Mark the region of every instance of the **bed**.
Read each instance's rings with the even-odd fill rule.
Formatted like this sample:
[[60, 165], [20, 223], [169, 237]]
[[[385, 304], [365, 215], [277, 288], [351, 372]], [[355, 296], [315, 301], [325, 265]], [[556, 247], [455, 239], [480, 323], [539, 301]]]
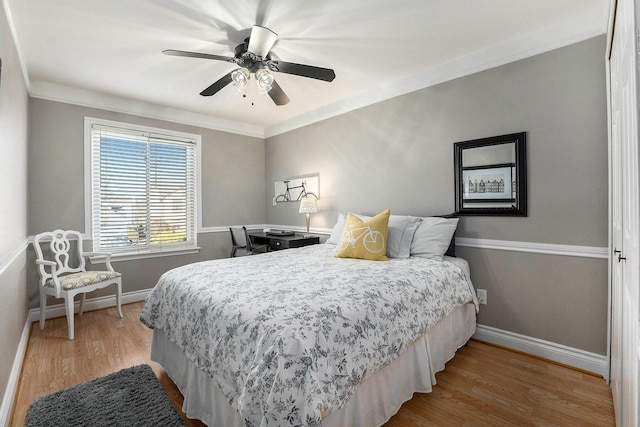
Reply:
[[414, 392], [430, 392], [435, 382], [435, 375], [475, 331], [477, 304], [466, 261], [448, 256], [431, 257], [409, 256], [379, 262], [337, 257], [330, 238], [328, 243], [246, 257], [217, 260], [186, 265], [165, 273], [149, 295], [141, 314], [141, 321], [153, 330], [151, 358], [162, 366], [184, 395], [183, 409], [190, 418], [197, 418], [210, 426], [352, 425], [377, 426], [387, 421]]

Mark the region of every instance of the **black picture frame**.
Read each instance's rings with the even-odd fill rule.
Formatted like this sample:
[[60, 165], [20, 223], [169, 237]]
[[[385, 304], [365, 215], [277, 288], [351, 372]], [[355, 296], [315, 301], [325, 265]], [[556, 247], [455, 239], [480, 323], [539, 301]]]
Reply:
[[526, 155], [526, 132], [516, 133], [454, 143], [455, 195], [456, 213], [460, 215], [515, 216], [527, 216], [527, 178]]

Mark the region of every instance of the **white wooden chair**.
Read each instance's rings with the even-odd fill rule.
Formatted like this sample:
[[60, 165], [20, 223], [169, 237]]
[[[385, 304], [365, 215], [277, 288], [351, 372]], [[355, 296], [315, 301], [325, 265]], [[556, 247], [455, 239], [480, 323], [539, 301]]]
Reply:
[[[123, 317], [121, 309], [121, 274], [113, 270], [110, 261], [111, 254], [99, 252], [84, 252], [82, 235], [79, 231], [57, 229], [51, 232], [44, 232], [34, 236], [34, 246], [40, 279], [39, 283], [40, 293], [40, 330], [44, 329], [46, 302], [47, 295], [51, 295], [65, 300], [65, 308], [68, 325], [68, 334], [69, 340], [74, 340], [74, 296], [82, 293], [79, 308], [79, 315], [83, 315], [83, 306], [86, 293], [112, 285], [116, 285], [116, 303], [119, 316]], [[85, 258], [91, 256], [105, 256], [106, 271], [87, 271]], [[43, 251], [48, 242], [48, 250]], [[76, 251], [71, 250], [75, 245]]]

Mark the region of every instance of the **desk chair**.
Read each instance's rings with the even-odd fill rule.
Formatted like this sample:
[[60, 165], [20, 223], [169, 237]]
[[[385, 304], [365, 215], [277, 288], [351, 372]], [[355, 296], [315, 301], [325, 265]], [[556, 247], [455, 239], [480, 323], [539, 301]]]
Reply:
[[230, 257], [235, 257], [238, 250], [243, 248], [245, 251], [245, 255], [253, 255], [256, 253], [264, 253], [268, 251], [268, 245], [264, 244], [257, 245], [252, 242], [245, 226], [240, 227], [231, 227], [229, 228], [231, 236], [232, 246]]

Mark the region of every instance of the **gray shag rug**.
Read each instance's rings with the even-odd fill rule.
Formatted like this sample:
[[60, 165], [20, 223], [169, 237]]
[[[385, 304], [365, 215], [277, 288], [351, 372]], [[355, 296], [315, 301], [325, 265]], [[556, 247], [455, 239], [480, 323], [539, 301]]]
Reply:
[[184, 422], [149, 365], [139, 365], [84, 383], [67, 388], [41, 397], [35, 400], [30, 407], [27, 416], [26, 427], [49, 426], [124, 426], [128, 427], [141, 426], [185, 426]]

